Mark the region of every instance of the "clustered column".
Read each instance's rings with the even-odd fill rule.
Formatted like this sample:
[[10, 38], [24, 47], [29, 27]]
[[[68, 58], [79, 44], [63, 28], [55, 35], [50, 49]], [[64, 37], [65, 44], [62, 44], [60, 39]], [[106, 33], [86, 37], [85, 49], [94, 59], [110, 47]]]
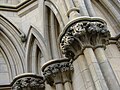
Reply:
[[46, 80], [49, 85], [54, 86], [55, 86], [56, 90], [72, 90], [71, 81], [71, 74], [73, 70], [73, 68], [71, 64], [70, 64], [68, 59], [61, 59], [57, 60], [51, 60], [51, 61], [46, 63], [42, 68], [43, 74], [44, 75]]
[[105, 55], [104, 50], [107, 44], [108, 45], [109, 43], [110, 33], [107, 29], [107, 26], [105, 21], [99, 18], [91, 17], [83, 17], [75, 19], [67, 24], [65, 28], [60, 37], [60, 44], [63, 54], [68, 58], [73, 60], [73, 61], [81, 55], [84, 55], [92, 77], [96, 90], [119, 90], [120, 88], [118, 82], [110, 65]]

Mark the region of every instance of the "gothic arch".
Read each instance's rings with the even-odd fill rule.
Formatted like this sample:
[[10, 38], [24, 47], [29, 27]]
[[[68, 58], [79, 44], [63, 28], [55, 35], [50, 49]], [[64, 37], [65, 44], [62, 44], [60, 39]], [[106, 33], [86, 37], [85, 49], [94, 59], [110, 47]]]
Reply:
[[15, 25], [10, 21], [2, 15], [0, 13], [0, 46], [2, 53], [6, 58], [6, 60], [8, 68], [10, 75], [10, 80], [12, 80], [16, 75], [24, 72], [23, 62], [24, 56], [24, 52], [21, 46], [21, 38], [20, 38], [23, 33], [19, 31]]
[[[100, 2], [99, 0], [98, 2], [94, 0], [92, 0], [93, 7], [95, 11], [97, 15], [98, 16], [103, 18], [107, 21], [109, 29], [112, 30], [113, 33], [112, 34], [114, 37], [119, 31], [119, 27], [120, 29], [119, 23], [116, 22], [118, 22], [114, 16], [114, 13], [111, 13], [111, 9], [110, 11], [109, 8], [107, 5], [105, 7], [104, 3], [100, 3], [103, 1]], [[114, 6], [113, 5], [113, 7], [114, 7]], [[109, 9], [107, 9], [107, 8], [108, 8]], [[98, 12], [96, 12], [96, 11], [97, 11]], [[118, 18], [119, 18], [119, 17], [118, 16]], [[114, 30], [114, 31], [113, 32], [113, 30]]]
[[52, 10], [55, 15], [60, 25], [60, 26], [62, 30], [65, 24], [64, 19], [63, 21], [63, 17], [57, 8], [57, 7], [54, 3], [53, 4], [51, 0], [46, 0], [45, 3], [46, 6], [51, 9], [51, 12]]
[[[26, 70], [27, 72], [31, 72], [31, 70], [29, 70], [33, 67], [30, 66], [32, 66], [31, 61], [32, 63], [32, 60], [30, 56], [32, 53], [37, 54], [37, 51], [31, 52], [33, 51], [31, 51], [33, 46], [35, 46], [34, 50], [35, 49], [38, 50], [38, 48], [41, 54], [42, 54], [44, 58], [44, 62], [48, 61], [49, 59], [48, 51], [45, 44], [44, 39], [41, 34], [36, 30], [38, 29], [35, 29], [32, 25], [29, 30], [27, 43], [26, 44], [26, 60], [25, 58], [26, 62]], [[34, 66], [36, 66], [35, 64]]]

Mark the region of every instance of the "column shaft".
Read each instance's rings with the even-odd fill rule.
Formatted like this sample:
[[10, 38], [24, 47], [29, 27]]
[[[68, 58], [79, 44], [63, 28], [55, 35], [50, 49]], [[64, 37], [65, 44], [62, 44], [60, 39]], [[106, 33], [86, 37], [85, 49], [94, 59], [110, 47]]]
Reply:
[[79, 58], [79, 62], [78, 60], [80, 68], [82, 75], [85, 85], [85, 86], [87, 89], [88, 90], [92, 90], [90, 89], [95, 90], [96, 90], [92, 77], [90, 72], [85, 58], [84, 55], [80, 55]]
[[[74, 71], [72, 79], [73, 81], [72, 80], [73, 88], [73, 89], [78, 90], [86, 90], [84, 83], [84, 81], [80, 70], [81, 70], [79, 66], [79, 63], [78, 63], [80, 59], [79, 60], [79, 56], [73, 63]], [[75, 88], [78, 87], [80, 88]], [[77, 83], [77, 84], [76, 85], [76, 83]]]
[[[68, 12], [70, 12], [68, 15], [70, 19], [71, 20], [79, 16], [80, 15], [76, 10], [72, 0], [65, 0], [66, 5], [68, 9]], [[73, 9], [74, 9], [74, 10], [73, 11]]]
[[50, 37], [51, 43], [50, 42], [51, 46], [51, 49], [53, 50], [51, 50], [53, 58], [58, 58], [59, 56], [57, 45], [57, 43], [55, 42], [57, 42], [56, 38], [58, 38], [56, 36], [57, 32], [56, 34], [57, 30], [55, 27], [57, 27], [56, 23], [55, 22], [55, 18], [53, 12], [51, 10], [50, 15], [50, 31], [51, 39]]
[[73, 90], [70, 82], [66, 82], [64, 85], [65, 89], [66, 90]]
[[95, 48], [95, 53], [99, 64], [104, 76], [110, 90], [120, 90], [120, 86], [119, 85], [116, 77], [112, 69], [112, 67], [111, 67], [109, 62], [108, 61], [106, 56], [105, 55], [104, 48], [97, 48], [96, 50]]
[[79, 0], [80, 8], [80, 12], [81, 16], [89, 16], [87, 9], [85, 5], [85, 4], [84, 0]]
[[62, 72], [62, 74], [64, 85], [65, 90], [72, 90], [72, 87], [70, 77], [70, 73], [72, 72], [68, 71], [65, 71], [67, 72]]
[[61, 73], [59, 73], [55, 75], [54, 79], [56, 90], [64, 90], [63, 83], [62, 82], [62, 78]]
[[84, 54], [87, 61], [87, 63], [89, 66], [90, 71], [95, 85], [96, 86], [96, 90], [109, 90], [107, 86], [104, 78], [98, 63], [94, 53], [92, 49], [93, 48], [87, 48], [84, 50]]
[[96, 16], [96, 15], [91, 3], [91, 0], [84, 0], [85, 2], [86, 7], [90, 17], [91, 15], [92, 17], [95, 16]]

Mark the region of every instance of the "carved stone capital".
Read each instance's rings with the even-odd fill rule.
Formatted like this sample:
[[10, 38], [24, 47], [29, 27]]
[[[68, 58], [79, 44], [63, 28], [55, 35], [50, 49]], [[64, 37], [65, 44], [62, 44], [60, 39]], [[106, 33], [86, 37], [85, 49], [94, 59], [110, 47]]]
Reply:
[[12, 85], [12, 90], [24, 90], [22, 89], [31, 90], [35, 90], [33, 89], [38, 90], [44, 90], [45, 88], [45, 86], [44, 82], [43, 77], [28, 73], [27, 74], [23, 74], [19, 76], [18, 76], [13, 80]]
[[73, 66], [70, 64], [68, 59], [60, 59], [58, 60], [51, 60], [51, 61], [46, 63], [42, 68], [43, 74], [44, 75], [47, 82], [49, 84], [52, 86], [54, 82], [55, 84], [58, 83], [62, 83], [62, 72], [64, 72], [69, 71], [69, 72], [73, 71]]
[[107, 25], [104, 20], [103, 20], [99, 18], [92, 18], [89, 17], [85, 18], [78, 18], [74, 20], [67, 24], [65, 28], [61, 34], [59, 40], [60, 38], [60, 46], [62, 50], [63, 54], [66, 54], [64, 55], [68, 58], [71, 58], [75, 59], [78, 55], [82, 54], [84, 49], [89, 47], [94, 48], [100, 47], [104, 47], [108, 44], [110, 35], [110, 33], [107, 28]]

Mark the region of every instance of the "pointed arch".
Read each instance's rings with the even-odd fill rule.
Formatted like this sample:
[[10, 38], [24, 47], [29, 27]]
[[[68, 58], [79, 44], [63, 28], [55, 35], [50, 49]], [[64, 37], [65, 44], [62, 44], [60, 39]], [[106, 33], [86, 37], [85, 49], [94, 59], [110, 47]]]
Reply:
[[24, 61], [24, 53], [23, 49], [21, 45], [22, 45], [21, 40], [21, 35], [25, 35], [12, 23], [13, 22], [9, 20], [4, 16], [0, 14], [0, 48], [2, 52], [2, 53], [6, 58], [6, 60], [8, 68], [10, 75], [10, 81], [12, 81], [12, 80], [16, 75], [24, 72], [24, 68], [23, 65], [24, 67], [23, 63], [24, 65], [23, 59]]
[[[32, 26], [30, 26], [29, 33], [28, 34], [28, 38], [26, 46], [26, 60], [25, 58], [26, 62], [26, 72], [31, 72], [33, 71], [29, 70], [33, 68], [30, 66], [35, 66], [37, 65], [32, 65], [31, 61], [32, 62], [33, 61], [31, 57], [31, 56], [33, 53], [39, 55], [40, 52], [42, 54], [44, 58], [44, 62], [48, 61], [49, 59], [49, 55], [45, 44], [44, 39], [40, 33], [41, 32], [37, 32], [40, 31]], [[32, 53], [33, 48], [34, 50]], [[40, 51], [39, 52], [39, 53], [36, 52]]]
[[61, 14], [57, 8], [55, 4], [53, 4], [50, 0], [46, 0], [45, 3], [46, 6], [52, 10], [56, 17], [61, 28], [62, 30], [64, 27], [65, 23]]
[[[112, 37], [113, 36], [115, 36], [119, 31], [120, 26], [117, 20], [120, 20], [114, 17], [115, 13], [114, 13], [110, 10], [108, 6], [110, 5], [103, 5], [105, 4], [100, 2], [103, 0], [100, 1], [92, 0], [93, 7], [95, 12], [97, 16], [104, 18], [108, 25], [109, 30], [111, 30]], [[110, 7], [113, 8], [114, 8], [114, 6]], [[113, 11], [114, 11], [114, 10], [113, 9]], [[118, 16], [118, 18], [119, 18], [119, 17]]]

